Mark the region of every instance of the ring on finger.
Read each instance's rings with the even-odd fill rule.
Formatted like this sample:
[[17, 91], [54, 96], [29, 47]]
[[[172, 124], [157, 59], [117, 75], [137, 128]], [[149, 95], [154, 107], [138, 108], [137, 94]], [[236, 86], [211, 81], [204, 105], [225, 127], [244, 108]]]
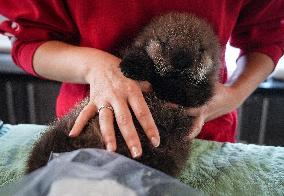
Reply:
[[103, 105], [99, 107], [98, 112], [99, 113], [102, 109], [106, 109], [104, 108], [111, 110], [113, 113], [114, 111], [114, 110], [112, 106], [107, 105]]

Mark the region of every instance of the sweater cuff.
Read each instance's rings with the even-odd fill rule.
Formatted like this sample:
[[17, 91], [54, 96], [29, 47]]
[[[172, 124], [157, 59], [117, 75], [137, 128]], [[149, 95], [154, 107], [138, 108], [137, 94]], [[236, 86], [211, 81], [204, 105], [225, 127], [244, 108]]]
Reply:
[[240, 54], [238, 58], [239, 58], [244, 55], [249, 53], [256, 52], [262, 53], [270, 57], [274, 63], [275, 67], [276, 66], [279, 60], [282, 56], [284, 51], [283, 52], [282, 48], [276, 45], [272, 45], [272, 46], [262, 48], [258, 48], [245, 50], [240, 50]]
[[17, 43], [17, 41], [14, 42], [12, 49], [12, 57], [16, 65], [17, 65], [23, 69], [23, 70], [32, 75], [35, 76], [42, 78], [43, 78], [36, 73], [33, 67], [33, 57], [35, 52], [40, 45], [46, 42], [47, 41], [41, 41], [25, 43], [26, 44], [21, 43]]

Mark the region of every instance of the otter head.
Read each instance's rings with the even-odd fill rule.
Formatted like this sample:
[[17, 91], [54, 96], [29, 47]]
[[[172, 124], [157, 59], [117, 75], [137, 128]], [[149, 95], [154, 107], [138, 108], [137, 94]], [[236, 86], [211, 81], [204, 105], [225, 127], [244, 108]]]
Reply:
[[215, 82], [217, 78], [217, 71], [219, 67], [219, 49], [217, 39], [209, 25], [204, 21], [190, 15], [184, 14], [170, 14], [153, 21], [138, 37], [134, 45], [125, 56], [121, 64], [122, 70], [126, 76], [138, 80], [148, 80], [152, 85], [153, 89], [158, 97], [166, 101], [171, 102], [188, 107], [197, 107], [207, 102], [212, 96]]

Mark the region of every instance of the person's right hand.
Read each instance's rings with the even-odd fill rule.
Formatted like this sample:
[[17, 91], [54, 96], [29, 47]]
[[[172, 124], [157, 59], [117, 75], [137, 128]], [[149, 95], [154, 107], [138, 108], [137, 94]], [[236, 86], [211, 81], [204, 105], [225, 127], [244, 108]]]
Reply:
[[151, 88], [150, 83], [144, 82], [139, 82], [125, 77], [122, 73], [119, 67], [120, 59], [108, 53], [103, 53], [103, 59], [99, 66], [92, 67], [92, 63], [98, 64], [98, 59], [93, 58], [92, 54], [84, 63], [89, 65], [85, 67], [91, 67], [87, 72], [86, 80], [90, 87], [90, 101], [80, 113], [70, 133], [71, 138], [79, 135], [89, 120], [96, 115], [99, 109], [99, 122], [102, 136], [108, 151], [115, 151], [117, 147], [114, 128], [114, 117], [122, 134], [131, 153], [133, 158], [138, 157], [142, 155], [142, 149], [140, 141], [131, 116], [130, 107], [141, 125], [147, 136], [155, 147], [159, 146], [160, 140], [159, 133], [151, 114], [142, 94], [142, 91], [147, 91]]

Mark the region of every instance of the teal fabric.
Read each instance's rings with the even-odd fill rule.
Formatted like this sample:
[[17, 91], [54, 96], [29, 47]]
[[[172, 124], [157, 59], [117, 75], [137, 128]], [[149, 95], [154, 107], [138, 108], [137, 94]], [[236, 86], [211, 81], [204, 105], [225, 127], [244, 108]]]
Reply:
[[4, 126], [3, 121], [0, 120], [0, 137], [4, 135], [10, 130], [11, 130], [12, 125], [5, 125]]
[[24, 124], [14, 125], [4, 124], [0, 130], [0, 187], [4, 185], [17, 179], [23, 175], [25, 168], [25, 164], [32, 145], [37, 138], [38, 138], [39, 134], [46, 126], [36, 125], [30, 125]]
[[[278, 147], [264, 146], [240, 144], [222, 143], [200, 140], [194, 140], [191, 150], [191, 155], [187, 163], [187, 166], [180, 177], [181, 181], [211, 195], [284, 195], [284, 147]], [[26, 160], [32, 145], [46, 126], [34, 125], [4, 125], [0, 130], [0, 187], [10, 182], [14, 181], [23, 175]]]
[[197, 140], [193, 143], [190, 159], [187, 162], [187, 166], [180, 177], [181, 181], [211, 195], [237, 195], [253, 195], [251, 196], [265, 195], [269, 196], [274, 195], [284, 196], [284, 147], [279, 147], [265, 146], [227, 143], [221, 143], [209, 141]]

